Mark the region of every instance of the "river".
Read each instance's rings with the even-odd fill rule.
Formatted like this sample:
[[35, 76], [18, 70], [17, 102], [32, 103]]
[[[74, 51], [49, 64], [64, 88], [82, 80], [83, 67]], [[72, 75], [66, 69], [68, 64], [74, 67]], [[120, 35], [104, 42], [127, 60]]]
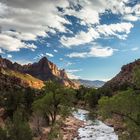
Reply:
[[85, 122], [85, 126], [83, 128], [79, 128], [78, 133], [78, 137], [73, 140], [118, 140], [118, 136], [117, 135], [114, 131], [114, 128], [109, 126], [108, 126], [101, 121], [99, 120], [92, 121], [86, 118], [89, 118], [87, 117], [89, 112], [85, 110], [79, 109], [73, 113], [73, 116], [76, 118]]

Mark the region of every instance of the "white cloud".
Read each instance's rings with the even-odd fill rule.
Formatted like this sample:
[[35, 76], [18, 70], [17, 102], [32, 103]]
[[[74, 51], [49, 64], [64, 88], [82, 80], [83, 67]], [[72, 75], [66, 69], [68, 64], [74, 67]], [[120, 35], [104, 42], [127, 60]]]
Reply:
[[66, 14], [74, 16], [77, 18], [79, 18], [81, 20], [81, 24], [85, 25], [98, 24], [100, 23], [100, 19], [99, 15], [103, 13], [107, 10], [110, 11], [115, 14], [119, 14], [123, 15], [128, 14], [132, 12], [132, 9], [129, 5], [128, 7], [129, 0], [79, 0], [81, 1], [75, 0], [74, 2], [71, 0], [72, 4], [73, 2], [74, 7], [78, 7], [79, 4], [81, 6], [78, 12], [75, 8], [67, 9], [65, 11]]
[[73, 73], [78, 72], [83, 70], [81, 69], [67, 69], [69, 70], [65, 70], [70, 73]]
[[131, 14], [127, 15], [126, 14], [123, 18], [124, 20], [131, 21], [137, 21], [139, 19], [138, 16], [135, 15], [135, 16]]
[[[0, 22], [1, 32], [0, 34], [7, 35], [7, 40], [9, 37], [10, 41], [16, 42], [16, 45], [11, 47], [12, 46], [7, 43], [4, 44], [3, 50], [12, 51], [16, 51], [27, 47], [25, 43], [22, 43], [22, 41], [35, 40], [36, 40], [38, 35], [43, 37], [47, 36], [46, 32], [49, 32], [56, 33], [56, 30], [60, 32], [66, 32], [69, 30], [63, 25], [71, 23], [66, 19], [60, 13], [57, 9], [57, 7], [61, 5], [62, 8], [65, 8], [69, 6], [69, 2], [66, 0], [53, 1], [49, 0], [39, 0], [41, 1], [25, 0], [20, 1], [18, 0], [12, 0], [14, 1], [10, 1], [0, 2]], [[0, 40], [0, 44], [3, 44], [3, 41]], [[9, 30], [13, 29], [12, 30], [12, 31]]]
[[91, 28], [86, 32], [82, 31], [78, 33], [78, 34], [73, 37], [68, 37], [62, 36], [60, 40], [60, 41], [63, 45], [67, 47], [73, 46], [76, 45], [74, 46], [78, 45], [88, 43], [92, 42], [91, 41], [96, 39], [99, 38], [99, 34], [95, 29]]
[[88, 57], [88, 52], [74, 52], [67, 55], [67, 56], [71, 58], [83, 58]]
[[22, 48], [36, 49], [36, 46], [33, 44], [29, 44], [25, 43], [20, 40], [16, 38], [14, 38], [10, 36], [4, 34], [0, 34], [0, 48], [4, 50], [11, 51], [18, 51]]
[[67, 72], [67, 76], [71, 79], [79, 79], [81, 77], [79, 76], [78, 76], [72, 73]]
[[35, 58], [34, 56], [35, 61], [37, 59], [41, 59], [42, 57], [46, 57], [46, 56], [50, 57], [54, 57], [54, 55], [50, 53], [42, 53], [38, 54]]
[[123, 22], [124, 23], [119, 23], [107, 25], [106, 24], [102, 25], [99, 25], [95, 28], [90, 27], [88, 31], [86, 32], [82, 31], [77, 34], [73, 37], [69, 37], [63, 36], [61, 37], [60, 41], [63, 45], [67, 47], [76, 46], [82, 44], [90, 43], [90, 42], [102, 37], [106, 36], [110, 37], [114, 36], [119, 38], [120, 39], [126, 39], [127, 36], [130, 32], [131, 28], [133, 28], [133, 25], [131, 23]]
[[[111, 24], [112, 25], [100, 25], [100, 14], [103, 14], [106, 10], [110, 10], [113, 14], [120, 14], [126, 20], [132, 21], [136, 21], [140, 14], [140, 3], [133, 7], [128, 6], [129, 0], [71, 0], [58, 0], [60, 1], [52, 0], [38, 0], [40, 1], [34, 0], [9, 0], [5, 1], [0, 1], [0, 26], [2, 31], [0, 34], [6, 35], [10, 38], [16, 39], [18, 46], [16, 45], [12, 48], [6, 45], [1, 49], [9, 51], [18, 50], [22, 48], [27, 48], [26, 44], [22, 41], [37, 40], [38, 35], [42, 37], [48, 36], [48, 31], [54, 34], [58, 32], [67, 32], [72, 33], [64, 24], [71, 24], [69, 20], [65, 18], [65, 15], [69, 15], [74, 16], [80, 20], [80, 24], [89, 26], [89, 29], [87, 32], [81, 31], [76, 35], [72, 37], [68, 37], [63, 36], [60, 41], [63, 45], [69, 47], [74, 45], [78, 45], [88, 43], [104, 36], [114, 36], [125, 40], [133, 25], [129, 26], [127, 25], [131, 23], [126, 23], [123, 27], [123, 23], [119, 23], [115, 25]], [[57, 7], [63, 8], [63, 12], [60, 12]], [[3, 44], [3, 42], [0, 40], [0, 44]], [[80, 8], [77, 10], [78, 6]], [[135, 14], [132, 16], [133, 12]], [[12, 29], [13, 31], [8, 31]]]
[[14, 57], [10, 54], [7, 54], [8, 59], [9, 58], [10, 58]]
[[21, 33], [14, 31], [2, 31], [2, 34], [4, 34], [18, 39], [26, 41], [31, 40], [36, 40], [36, 35], [35, 35], [31, 33]]
[[5, 13], [7, 9], [7, 6], [4, 4], [0, 2], [0, 16], [3, 16]]
[[140, 49], [137, 47], [135, 47], [130, 50], [135, 51], [136, 51]]
[[63, 58], [59, 58], [60, 61], [63, 61]]
[[67, 9], [65, 12], [65, 14], [69, 15], [74, 16], [79, 19], [80, 19], [82, 24], [86, 25], [86, 24], [90, 25], [91, 24], [98, 24], [99, 22], [99, 15], [98, 11], [95, 10], [95, 8], [93, 8], [86, 3], [83, 5], [82, 5], [82, 1], [81, 3], [77, 3], [77, 4], [81, 4], [82, 6], [82, 9], [78, 11], [77, 12], [74, 8], [72, 9]]
[[50, 57], [54, 57], [54, 55], [50, 53], [46, 53], [46, 55]]
[[118, 51], [115, 49], [110, 48], [112, 47], [102, 47], [98, 46], [96, 47], [92, 47], [88, 55], [90, 56], [88, 57], [92, 56], [90, 57], [108, 57], [113, 55], [114, 51]]
[[126, 39], [127, 36], [130, 32], [131, 28], [133, 28], [133, 25], [131, 23], [124, 22], [120, 23], [107, 25], [106, 24], [97, 26], [97, 31], [101, 34], [99, 35], [110, 36], [115, 36], [119, 38], [120, 39]]
[[70, 69], [66, 70], [67, 74], [70, 79], [79, 79], [80, 77], [81, 76], [77, 76], [75, 73], [83, 70], [81, 69]]
[[0, 49], [0, 54], [4, 53], [3, 52], [1, 48]]
[[95, 46], [93, 47], [87, 52], [74, 52], [67, 55], [68, 57], [73, 58], [80, 58], [95, 57], [108, 57], [113, 55], [114, 51], [117, 51], [117, 49], [114, 49], [110, 47], [103, 47], [99, 46]]
[[54, 48], [54, 52], [58, 53], [57, 52], [59, 51], [55, 49]]

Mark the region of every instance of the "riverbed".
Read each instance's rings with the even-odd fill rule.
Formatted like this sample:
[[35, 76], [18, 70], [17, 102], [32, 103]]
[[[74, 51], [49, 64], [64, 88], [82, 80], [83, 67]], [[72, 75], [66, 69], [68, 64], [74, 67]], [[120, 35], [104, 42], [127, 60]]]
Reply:
[[88, 119], [88, 114], [89, 112], [85, 110], [81, 109], [79, 109], [73, 113], [73, 116], [78, 119], [84, 121], [85, 125], [83, 126], [85, 127], [79, 128], [78, 132], [78, 136], [75, 138], [73, 139], [76, 140], [118, 140], [118, 137], [116, 133], [115, 132], [113, 127], [108, 126], [101, 121], [99, 120], [92, 121]]

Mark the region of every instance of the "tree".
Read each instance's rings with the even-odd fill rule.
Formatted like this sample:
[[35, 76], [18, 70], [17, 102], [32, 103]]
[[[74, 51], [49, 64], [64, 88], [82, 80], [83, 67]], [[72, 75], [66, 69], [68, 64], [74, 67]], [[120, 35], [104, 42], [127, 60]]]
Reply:
[[133, 79], [134, 85], [136, 89], [140, 90], [140, 68], [139, 67], [135, 67], [133, 73]]
[[28, 123], [23, 116], [21, 110], [20, 112], [19, 110], [15, 112], [13, 116], [13, 120], [12, 121], [10, 120], [8, 121], [6, 127], [7, 125], [8, 137], [9, 139], [12, 140], [32, 140], [32, 133], [31, 131]]
[[36, 112], [40, 113], [45, 119], [53, 124], [55, 123], [57, 114], [58, 115], [61, 115], [62, 117], [67, 116], [70, 112], [72, 108], [72, 104], [74, 95], [74, 91], [71, 89], [69, 89], [55, 82], [50, 81], [46, 83], [45, 90], [45, 96], [43, 98], [39, 99], [33, 103], [33, 107], [35, 111]]
[[75, 90], [77, 91], [76, 94], [76, 98], [79, 100], [84, 101], [85, 99], [86, 92], [87, 94], [90, 90], [90, 88], [85, 87], [82, 85], [78, 88], [80, 89]]
[[28, 124], [28, 123], [23, 116], [21, 111], [19, 110], [15, 112], [13, 116], [13, 117], [12, 121], [11, 119], [7, 120], [7, 121], [4, 128], [0, 128], [0, 140], [32, 140], [32, 133]]
[[86, 102], [89, 106], [91, 108], [95, 108], [98, 103], [99, 98], [100, 96], [97, 91], [96, 89], [91, 89], [90, 91], [85, 94], [85, 98]]
[[140, 94], [136, 94], [134, 90], [130, 89], [126, 90], [128, 91], [122, 91], [112, 97], [104, 97], [99, 100], [99, 114], [105, 118], [109, 118], [113, 116], [113, 115], [117, 115], [121, 117], [124, 121], [127, 127], [127, 131], [129, 132], [130, 139], [135, 140], [139, 138], [140, 124]]
[[6, 113], [6, 115], [12, 119], [14, 113], [18, 108], [23, 107], [24, 99], [24, 94], [22, 89], [20, 88], [13, 88], [15, 89], [11, 89], [11, 91], [9, 91], [5, 94], [4, 99], [4, 106]]
[[8, 140], [7, 133], [7, 132], [4, 128], [0, 128], [0, 140]]

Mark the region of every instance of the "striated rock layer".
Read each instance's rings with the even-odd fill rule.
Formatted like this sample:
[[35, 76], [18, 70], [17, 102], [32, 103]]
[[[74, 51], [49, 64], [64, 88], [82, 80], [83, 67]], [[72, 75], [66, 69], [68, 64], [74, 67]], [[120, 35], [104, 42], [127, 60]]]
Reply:
[[27, 77], [27, 74], [40, 80], [42, 80], [38, 82], [44, 81], [53, 80], [57, 81], [65, 86], [74, 88], [78, 88], [79, 86], [80, 85], [70, 80], [67, 75], [64, 69], [63, 70], [59, 70], [57, 66], [51, 62], [45, 57], [44, 57], [37, 62], [32, 64], [25, 65], [21, 65], [17, 63], [12, 63], [10, 60], [2, 58], [1, 56], [0, 58], [0, 68], [2, 68], [10, 70], [24, 74], [26, 74]]

